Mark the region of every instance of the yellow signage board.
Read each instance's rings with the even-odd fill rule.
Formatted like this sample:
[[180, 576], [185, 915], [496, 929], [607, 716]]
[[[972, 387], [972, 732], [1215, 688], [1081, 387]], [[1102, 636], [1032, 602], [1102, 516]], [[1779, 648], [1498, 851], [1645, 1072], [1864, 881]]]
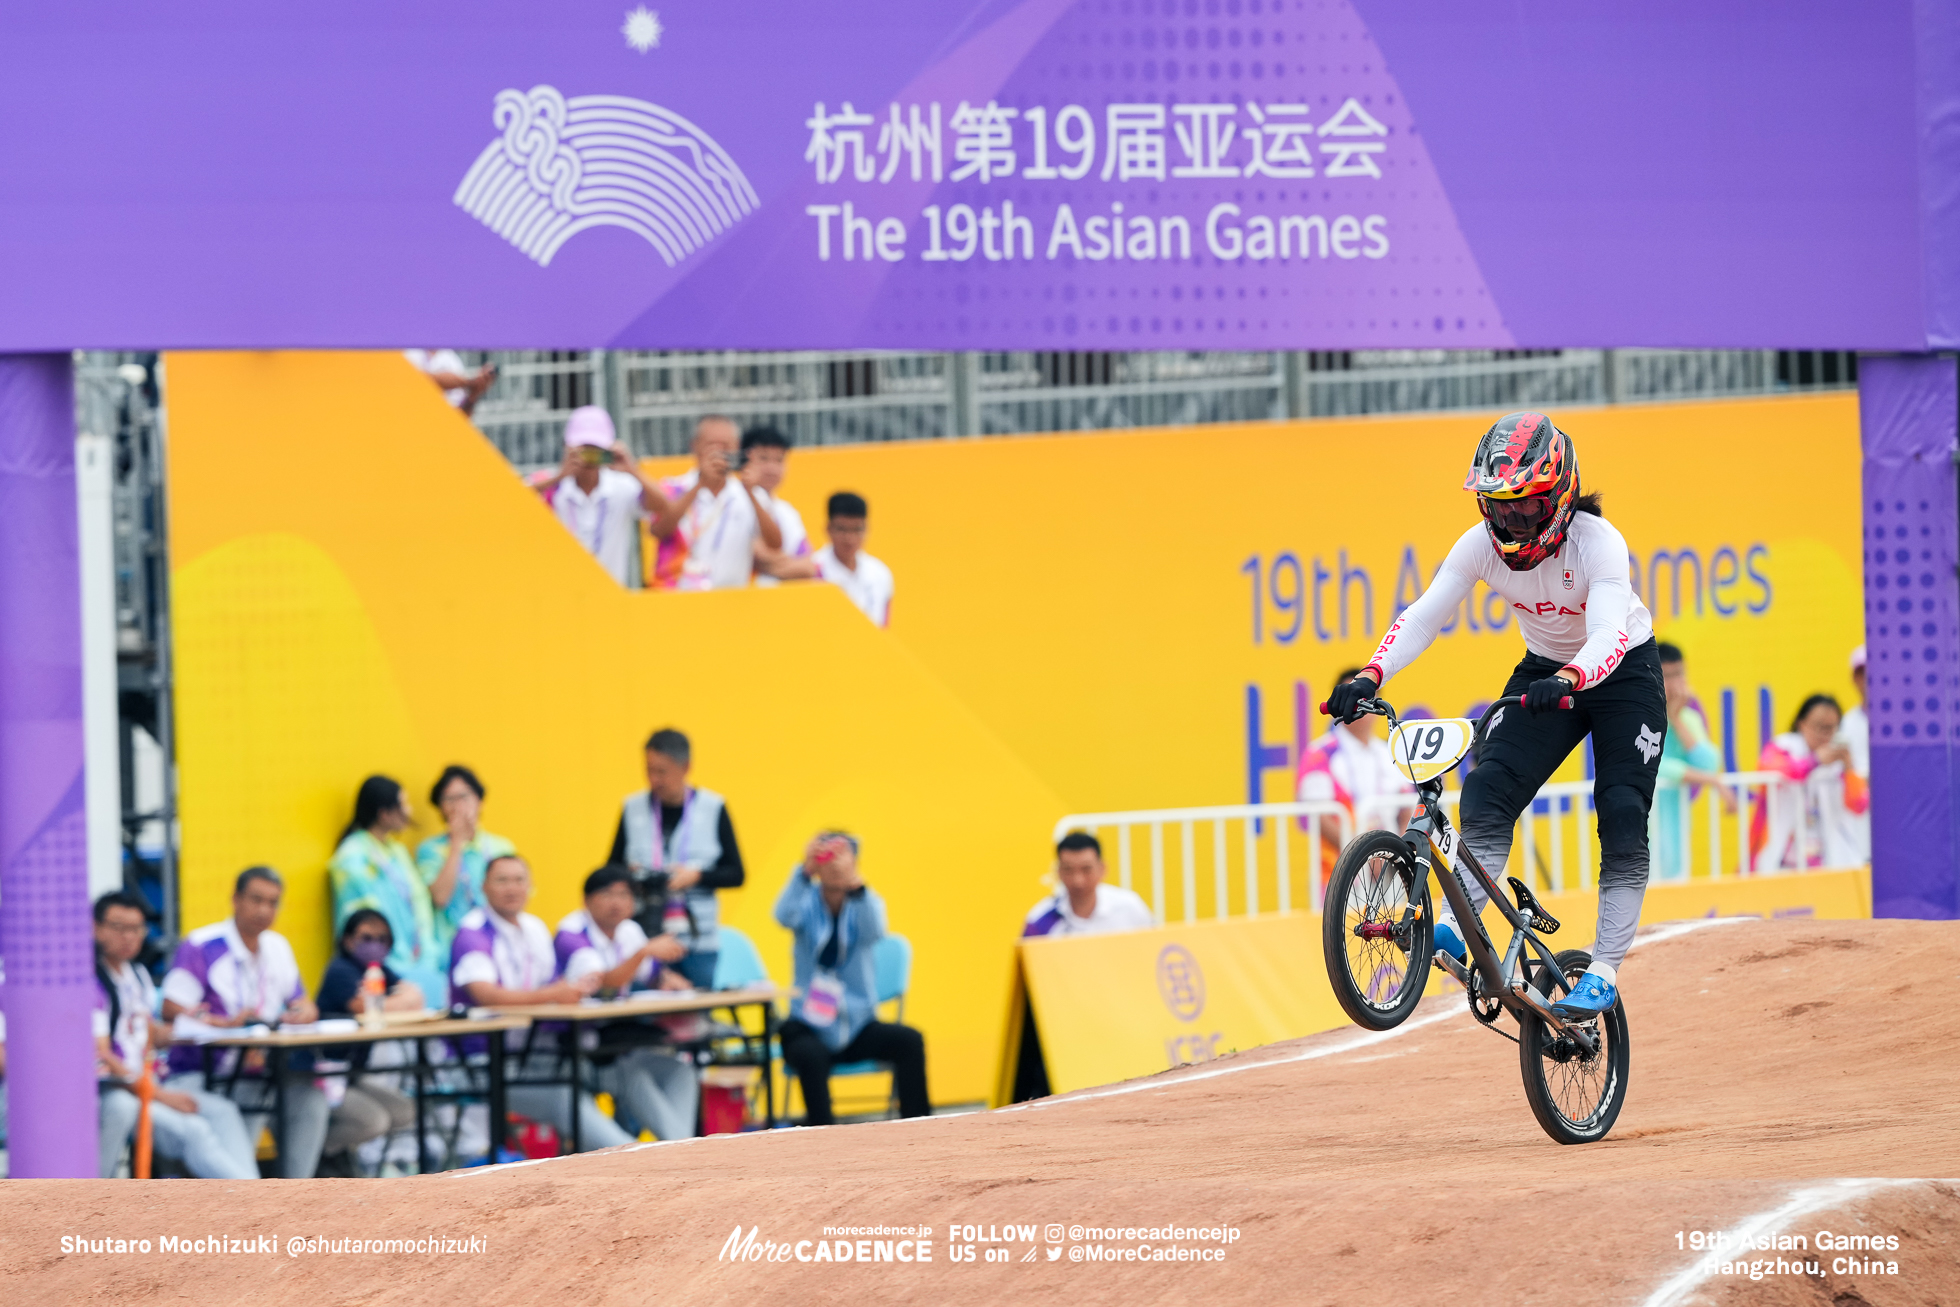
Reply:
[[1346, 1021], [1333, 996], [1321, 960], [1318, 915], [1291, 914], [1190, 924], [1122, 934], [1023, 941], [1020, 957], [1052, 1089], [1063, 1092], [1144, 1075], [1336, 1026]]
[[[1170, 926], [1126, 934], [1025, 940], [1020, 947], [1019, 974], [1035, 1019], [1051, 1090], [1060, 1093], [1121, 1081], [1347, 1025], [1326, 977], [1318, 914], [1289, 914]], [[1643, 907], [1642, 924], [1706, 917], [1756, 916], [1854, 919], [1870, 917], [1869, 870], [1853, 869], [1650, 887]], [[1556, 948], [1589, 946], [1596, 922], [1596, 893], [1586, 890], [1543, 896], [1541, 902], [1562, 924], [1549, 941]], [[994, 1103], [1010, 1099], [1020, 1042], [1018, 1000], [1011, 1012]], [[1508, 940], [1508, 928], [1493, 910], [1486, 921], [1500, 945]]]

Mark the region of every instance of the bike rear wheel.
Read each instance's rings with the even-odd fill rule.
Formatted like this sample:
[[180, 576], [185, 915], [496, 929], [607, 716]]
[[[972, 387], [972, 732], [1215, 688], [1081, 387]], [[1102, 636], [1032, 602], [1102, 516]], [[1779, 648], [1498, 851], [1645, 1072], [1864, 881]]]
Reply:
[[[1622, 1002], [1583, 1027], [1592, 1032], [1597, 1046], [1590, 1055], [1567, 1038], [1556, 1034], [1537, 1016], [1528, 1012], [1520, 1015], [1520, 1059], [1526, 1097], [1536, 1119], [1549, 1136], [1561, 1144], [1591, 1143], [1603, 1139], [1611, 1129], [1625, 1101], [1630, 1063], [1627, 1020]], [[1560, 970], [1571, 984], [1592, 964], [1589, 952], [1568, 949], [1556, 954]], [[1536, 967], [1530, 978], [1551, 998], [1560, 995]]]
[[1428, 880], [1418, 872], [1403, 838], [1388, 831], [1372, 831], [1357, 837], [1342, 853], [1329, 880], [1323, 905], [1323, 951], [1335, 997], [1353, 1021], [1372, 1030], [1388, 1030], [1400, 1024], [1414, 1009], [1426, 986], [1433, 950]]

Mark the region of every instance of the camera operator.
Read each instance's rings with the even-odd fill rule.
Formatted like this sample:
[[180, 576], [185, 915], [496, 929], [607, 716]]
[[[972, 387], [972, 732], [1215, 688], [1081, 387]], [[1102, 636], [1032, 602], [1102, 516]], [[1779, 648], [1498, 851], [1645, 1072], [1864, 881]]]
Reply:
[[711, 990], [719, 946], [716, 890], [742, 886], [746, 873], [724, 798], [686, 783], [691, 764], [691, 743], [682, 732], [669, 728], [654, 732], [644, 747], [648, 789], [627, 796], [607, 861], [624, 864], [632, 870], [642, 909], [637, 919], [650, 936], [663, 933], [681, 938], [689, 952], [673, 965], [696, 989]]

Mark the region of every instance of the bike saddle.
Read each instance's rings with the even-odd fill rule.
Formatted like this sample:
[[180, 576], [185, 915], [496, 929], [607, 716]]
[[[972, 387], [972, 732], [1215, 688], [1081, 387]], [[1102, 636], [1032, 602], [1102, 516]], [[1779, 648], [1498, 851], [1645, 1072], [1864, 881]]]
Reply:
[[1557, 932], [1560, 927], [1559, 921], [1549, 915], [1537, 901], [1528, 887], [1515, 876], [1506, 877], [1513, 890], [1519, 911], [1528, 917], [1532, 928], [1540, 933], [1549, 935]]

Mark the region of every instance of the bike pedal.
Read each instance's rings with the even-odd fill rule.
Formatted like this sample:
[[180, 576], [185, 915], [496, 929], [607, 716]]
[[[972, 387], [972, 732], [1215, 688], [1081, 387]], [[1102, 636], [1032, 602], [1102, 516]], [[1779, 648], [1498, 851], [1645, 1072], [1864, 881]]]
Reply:
[[1560, 928], [1560, 922], [1548, 914], [1536, 900], [1529, 888], [1516, 877], [1506, 877], [1513, 890], [1519, 911], [1527, 916], [1533, 929], [1545, 935], [1555, 934]]
[[1470, 988], [1471, 976], [1468, 970], [1447, 953], [1439, 949], [1435, 951], [1432, 961], [1436, 968], [1450, 975], [1466, 988]]

